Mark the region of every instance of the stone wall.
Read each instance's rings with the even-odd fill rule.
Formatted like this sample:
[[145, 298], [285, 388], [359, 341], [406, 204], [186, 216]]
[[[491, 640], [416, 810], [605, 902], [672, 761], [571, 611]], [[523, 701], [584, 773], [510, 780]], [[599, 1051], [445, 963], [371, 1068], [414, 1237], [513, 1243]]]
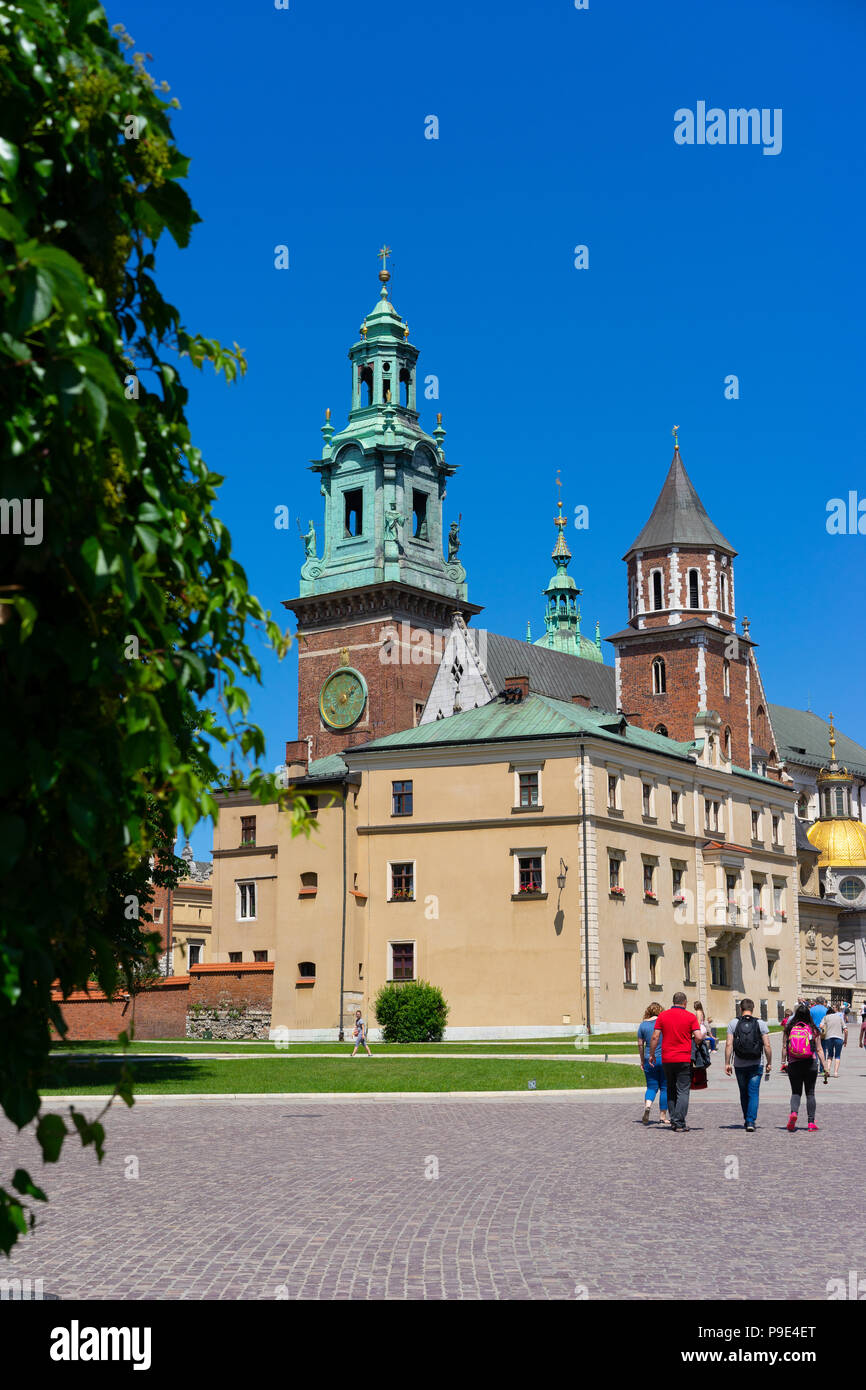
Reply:
[[260, 1039], [267, 1040], [271, 1025], [274, 963], [270, 962], [214, 964], [192, 967], [186, 1023], [186, 1037], [193, 1039], [211, 1038], [225, 1040]]

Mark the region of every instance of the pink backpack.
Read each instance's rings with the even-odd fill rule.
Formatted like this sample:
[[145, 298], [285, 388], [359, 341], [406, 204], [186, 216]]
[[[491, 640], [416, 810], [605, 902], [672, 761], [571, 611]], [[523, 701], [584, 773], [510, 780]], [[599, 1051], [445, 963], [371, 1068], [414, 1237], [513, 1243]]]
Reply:
[[807, 1059], [813, 1056], [812, 1032], [808, 1025], [801, 1023], [797, 1023], [791, 1028], [788, 1036], [787, 1045], [788, 1057], [798, 1059]]

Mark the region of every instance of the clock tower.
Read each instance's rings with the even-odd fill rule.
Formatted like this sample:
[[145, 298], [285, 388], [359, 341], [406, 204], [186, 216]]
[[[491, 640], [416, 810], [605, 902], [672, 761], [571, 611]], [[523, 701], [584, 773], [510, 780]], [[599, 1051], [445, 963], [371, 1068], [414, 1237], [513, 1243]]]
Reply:
[[441, 414], [431, 435], [422, 430], [416, 406], [417, 349], [389, 297], [388, 247], [381, 249], [380, 300], [361, 325], [359, 340], [349, 350], [352, 378], [351, 408], [346, 426], [336, 433], [327, 410], [321, 457], [312, 462], [324, 501], [324, 523], [320, 546], [314, 520], [303, 535], [306, 557], [300, 573], [300, 596], [284, 603], [296, 616], [299, 663], [298, 738], [311, 740], [312, 760], [416, 724], [434, 678], [456, 612], [467, 620], [482, 610], [467, 601], [466, 573], [459, 559], [459, 516], [451, 519], [446, 539], [443, 509], [447, 482], [457, 467], [446, 462]]

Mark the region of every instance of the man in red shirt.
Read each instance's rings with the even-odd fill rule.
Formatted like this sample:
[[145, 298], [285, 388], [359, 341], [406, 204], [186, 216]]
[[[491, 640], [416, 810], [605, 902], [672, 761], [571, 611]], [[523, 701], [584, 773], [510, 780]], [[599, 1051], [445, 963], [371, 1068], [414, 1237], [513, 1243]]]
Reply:
[[673, 1006], [657, 1016], [649, 1050], [649, 1065], [653, 1067], [660, 1038], [662, 1042], [662, 1063], [666, 1077], [671, 1131], [685, 1132], [689, 1128], [686, 1122], [690, 1096], [692, 1039], [702, 1037], [703, 1029], [695, 1014], [686, 1010], [686, 993], [678, 992], [673, 995]]

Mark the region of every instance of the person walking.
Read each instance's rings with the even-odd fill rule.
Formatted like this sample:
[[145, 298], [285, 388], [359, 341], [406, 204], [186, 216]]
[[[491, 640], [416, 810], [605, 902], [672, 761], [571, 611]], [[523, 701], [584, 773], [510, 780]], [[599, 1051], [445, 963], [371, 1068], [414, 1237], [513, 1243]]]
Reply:
[[847, 1045], [848, 1037], [848, 1029], [843, 1010], [834, 1011], [832, 1005], [825, 1014], [821, 1027], [821, 1033], [828, 1065], [825, 1074], [825, 1082], [830, 1075], [829, 1062], [834, 1062], [833, 1078], [838, 1077], [841, 1062], [842, 1048]]
[[815, 1091], [819, 1060], [823, 1065], [824, 1055], [820, 1033], [813, 1022], [808, 1004], [800, 1003], [789, 1021], [784, 1034], [782, 1046], [787, 1060], [787, 1074], [791, 1088], [791, 1110], [786, 1128], [792, 1133], [796, 1128], [801, 1097], [805, 1088], [808, 1126], [808, 1131], [816, 1131], [818, 1127], [815, 1122], [816, 1106]]
[[859, 1046], [866, 1047], [866, 1003], [861, 1007], [860, 1025]]
[[[810, 1008], [810, 1014], [811, 1020], [816, 1029], [820, 1030], [827, 1011], [826, 1000], [822, 997], [818, 997]], [[821, 1074], [823, 1078], [824, 1084], [828, 1084], [828, 1078], [822, 1063], [819, 1068]]]
[[646, 1009], [643, 1021], [638, 1027], [637, 1033], [640, 1061], [646, 1077], [646, 1088], [642, 1123], [648, 1125], [653, 1101], [657, 1094], [659, 1099], [660, 1121], [663, 1126], [669, 1127], [667, 1085], [663, 1064], [663, 1054], [660, 1046], [655, 1067], [649, 1067], [648, 1054], [655, 1026], [654, 1021], [661, 1011], [659, 1003], [652, 1003]]
[[754, 1017], [754, 1000], [745, 997], [740, 1004], [740, 1016], [729, 1021], [725, 1046], [725, 1069], [728, 1076], [735, 1074], [738, 1084], [745, 1131], [755, 1132], [762, 1072], [769, 1078], [771, 1071], [772, 1053], [768, 1027], [764, 1020]]
[[686, 1010], [686, 994], [680, 991], [674, 994], [671, 1008], [658, 1014], [650, 1043], [649, 1065], [655, 1067], [659, 1045], [663, 1040], [664, 1052], [663, 1064], [666, 1080], [671, 1132], [688, 1132], [687, 1119], [690, 1095], [692, 1040], [701, 1038], [703, 1029], [695, 1014]]
[[355, 1041], [355, 1046], [351, 1055], [353, 1056], [357, 1055], [359, 1046], [363, 1046], [368, 1056], [372, 1055], [367, 1043], [365, 1023], [360, 1010], [356, 1010], [353, 1032], [353, 1036]]

